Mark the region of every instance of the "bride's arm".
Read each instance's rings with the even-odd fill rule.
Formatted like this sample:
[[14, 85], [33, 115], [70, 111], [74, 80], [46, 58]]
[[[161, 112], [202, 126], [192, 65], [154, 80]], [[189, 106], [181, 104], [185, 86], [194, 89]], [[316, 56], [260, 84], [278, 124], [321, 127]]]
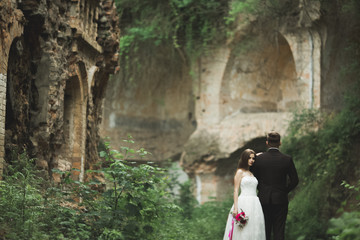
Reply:
[[235, 217], [237, 215], [238, 211], [238, 203], [239, 189], [242, 177], [243, 177], [243, 171], [240, 169], [238, 169], [235, 175], [234, 180], [234, 196], [233, 194], [234, 200], [234, 207], [233, 216]]

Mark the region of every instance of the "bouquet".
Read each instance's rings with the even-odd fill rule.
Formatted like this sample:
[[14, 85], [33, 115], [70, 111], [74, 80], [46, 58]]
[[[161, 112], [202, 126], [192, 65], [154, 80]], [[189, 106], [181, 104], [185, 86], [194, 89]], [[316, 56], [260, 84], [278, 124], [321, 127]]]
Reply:
[[[248, 217], [242, 209], [239, 210], [241, 210], [240, 213], [237, 214], [235, 218], [233, 217], [230, 231], [228, 236], [229, 238], [229, 240], [232, 240], [234, 227], [234, 224], [238, 225], [240, 228], [241, 230], [247, 223], [249, 218]], [[232, 215], [232, 212], [229, 213]]]
[[[231, 222], [231, 228], [228, 236], [229, 238], [229, 240], [232, 240], [234, 229], [234, 224], [238, 225], [240, 228], [241, 230], [246, 225], [249, 219], [248, 215], [247, 217], [244, 211], [240, 208], [240, 213], [239, 213], [234, 217], [233, 218]], [[229, 213], [232, 215], [232, 212]]]
[[248, 217], [242, 209], [240, 209], [240, 213], [237, 214], [234, 220], [235, 220], [235, 224], [239, 226], [241, 228], [243, 228], [247, 223], [249, 218]]

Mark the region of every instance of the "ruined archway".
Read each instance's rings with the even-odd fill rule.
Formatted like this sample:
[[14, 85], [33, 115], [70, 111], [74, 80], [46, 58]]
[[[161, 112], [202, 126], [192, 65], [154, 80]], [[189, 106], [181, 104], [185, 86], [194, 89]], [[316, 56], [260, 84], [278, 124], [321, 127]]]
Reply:
[[296, 75], [298, 85], [301, 86], [298, 93], [301, 97], [302, 104], [304, 108], [313, 108], [317, 109], [320, 108], [321, 88], [320, 84], [321, 80], [320, 71], [321, 73], [321, 58], [320, 60], [321, 52], [321, 38], [318, 32], [314, 31], [310, 29], [302, 29], [295, 32], [291, 32], [283, 33], [284, 37], [289, 44], [289, 46], [292, 52], [295, 64], [297, 76]]
[[[183, 145], [194, 130], [196, 126], [194, 107], [194, 103], [192, 79], [189, 74], [190, 70], [186, 63], [182, 59], [178, 52], [172, 52], [172, 46], [163, 45], [153, 49], [143, 48], [135, 54], [149, 59], [134, 76], [129, 77], [126, 68], [120, 70], [119, 74], [113, 76], [113, 79], [109, 83], [106, 90], [104, 106], [104, 120], [102, 126], [102, 136], [109, 136], [114, 145], [123, 145], [123, 141], [129, 134], [134, 138], [135, 142], [131, 147], [136, 148], [144, 148], [152, 153], [144, 158], [148, 161], [160, 161], [171, 158], [173, 160], [178, 159]], [[130, 79], [134, 77], [135, 81]]]
[[85, 158], [85, 141], [86, 119], [86, 102], [87, 90], [84, 91], [84, 85], [86, 89], [86, 76], [85, 66], [80, 63], [73, 67], [73, 74], [66, 82], [66, 85], [64, 93], [64, 117], [63, 115], [64, 123], [63, 127], [64, 141], [64, 145], [61, 150], [61, 159], [58, 160], [60, 170], [68, 170], [72, 169], [73, 178], [77, 180], [83, 181]]
[[31, 54], [22, 36], [13, 39], [13, 41], [10, 48], [8, 62], [6, 86], [6, 93], [5, 128], [5, 138], [4, 142], [5, 154], [5, 161], [9, 163], [11, 162], [14, 154], [21, 153], [26, 149], [31, 153], [31, 144], [29, 140], [30, 133], [29, 132], [30, 119], [31, 103], [28, 99], [33, 99], [33, 95], [31, 87], [32, 78], [31, 77]]
[[23, 13], [19, 10], [14, 8], [16, 4], [13, 1], [8, 4], [3, 4], [0, 10], [0, 26], [2, 31], [0, 39], [0, 57], [1, 61], [0, 68], [0, 99], [2, 99], [0, 106], [0, 130], [0, 175], [2, 174], [4, 166], [5, 160], [5, 149], [6, 141], [5, 139], [6, 129], [5, 123], [6, 119], [6, 112], [7, 86], [8, 76], [9, 68], [8, 70], [9, 65], [8, 61], [10, 60], [10, 49], [15, 47], [14, 41], [15, 43], [19, 40], [13, 40], [19, 38], [23, 34], [24, 26], [23, 27], [24, 22]]
[[[273, 39], [264, 39], [260, 37], [250, 37], [238, 43], [232, 52], [225, 72], [221, 87], [220, 99], [221, 105], [220, 110], [222, 119], [234, 114], [246, 114], [270, 112], [285, 112], [290, 111], [300, 105], [302, 101], [300, 93], [305, 89], [298, 83], [294, 59], [289, 44], [281, 34], [277, 34]], [[251, 41], [251, 47], [247, 46]]]
[[[52, 169], [70, 170], [73, 162], [77, 165], [79, 156], [82, 160], [80, 167], [84, 165], [85, 141], [87, 110], [92, 113], [89, 118], [99, 118], [100, 111], [93, 111], [93, 105], [87, 109], [87, 96], [93, 93], [89, 91], [87, 80], [87, 71], [89, 66], [96, 66], [100, 71], [105, 72], [102, 81], [105, 86], [109, 75], [114, 72], [117, 65], [117, 56], [119, 32], [116, 22], [118, 21], [115, 4], [108, 1], [82, 1], [55, 3], [48, 1], [42, 1], [35, 5], [10, 1], [0, 5], [0, 26], [2, 30], [0, 40], [0, 94], [0, 115], [2, 119], [0, 123], [0, 173], [2, 173], [6, 145], [28, 150], [28, 155], [35, 158], [37, 166], [47, 170], [55, 179], [59, 181], [59, 174], [52, 173]], [[97, 121], [87, 130], [97, 133], [98, 129]], [[97, 148], [98, 138], [91, 142], [90, 148]], [[64, 97], [66, 91], [65, 117], [66, 123], [64, 126]], [[9, 114], [6, 119], [6, 101]], [[63, 133], [65, 128], [69, 134], [65, 137]], [[51, 9], [51, 11], [39, 11], [39, 9]], [[10, 48], [14, 49], [10, 55]], [[77, 177], [81, 179], [81, 173]], [[10, 87], [7, 92], [7, 85]]]
[[281, 135], [285, 134], [288, 122], [291, 116], [291, 112], [297, 108], [302, 108], [308, 105], [309, 86], [300, 76], [298, 72], [299, 66], [293, 54], [294, 41], [290, 44], [284, 36], [279, 32], [269, 37], [250, 35], [238, 40], [230, 47], [214, 51], [212, 57], [202, 57], [199, 68], [199, 89], [197, 105], [197, 115], [198, 125], [196, 130], [185, 145], [185, 150], [182, 155], [181, 162], [198, 187], [196, 194], [201, 201], [206, 201], [208, 196], [219, 197], [226, 195], [226, 191], [231, 190], [231, 183], [234, 173], [227, 173], [223, 171], [236, 168], [237, 157], [238, 152], [258, 139], [263, 139], [268, 130], [277, 130]]

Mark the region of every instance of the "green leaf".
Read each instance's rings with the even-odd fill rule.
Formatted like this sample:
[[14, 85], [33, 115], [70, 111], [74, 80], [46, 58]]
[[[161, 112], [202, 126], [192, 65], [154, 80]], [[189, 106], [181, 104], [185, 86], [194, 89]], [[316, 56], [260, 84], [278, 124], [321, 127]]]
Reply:
[[102, 157], [108, 156], [106, 155], [108, 154], [104, 151], [102, 151], [99, 153], [101, 158]]

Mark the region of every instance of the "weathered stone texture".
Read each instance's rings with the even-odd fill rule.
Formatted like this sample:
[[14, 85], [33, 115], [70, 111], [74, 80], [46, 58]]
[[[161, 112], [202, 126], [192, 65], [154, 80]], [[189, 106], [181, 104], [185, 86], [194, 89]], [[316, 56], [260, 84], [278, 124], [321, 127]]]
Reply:
[[[257, 19], [253, 16], [248, 17], [247, 23], [239, 23], [233, 38], [199, 58], [196, 64], [185, 70], [193, 73], [192, 79], [187, 77], [184, 71], [174, 72], [170, 61], [160, 61], [155, 59], [167, 59], [162, 52], [157, 53], [143, 70], [145, 77], [133, 80], [139, 84], [133, 87], [121, 74], [111, 83], [105, 103], [105, 119], [102, 132], [112, 138], [116, 144], [121, 144], [121, 140], [118, 136], [125, 138], [128, 133], [135, 135], [135, 140], [140, 139], [140, 146], [155, 152], [157, 160], [173, 155], [181, 155], [180, 162], [196, 184], [201, 184], [197, 189], [198, 199], [206, 202], [208, 194], [219, 197], [232, 189], [231, 183], [239, 154], [245, 147], [251, 147], [258, 151], [265, 150], [264, 137], [269, 130], [277, 130], [280, 134], [285, 135], [292, 112], [298, 109], [325, 109], [332, 110], [341, 108], [345, 88], [351, 84], [349, 80], [338, 77], [343, 63], [349, 63], [345, 49], [348, 39], [358, 38], [359, 23], [338, 8], [337, 1], [279, 1], [286, 4], [279, 10], [281, 14], [271, 19]], [[162, 73], [154, 73], [154, 68], [161, 69]]]
[[101, 132], [103, 136], [108, 136], [113, 146], [116, 148], [125, 144], [122, 140], [127, 139], [128, 134], [132, 135], [136, 143], [131, 145], [132, 148], [144, 148], [152, 153], [142, 160], [153, 161], [160, 161], [170, 159], [178, 159], [183, 146], [192, 132], [195, 128], [196, 123], [194, 119], [194, 97], [192, 94], [192, 80], [189, 74], [189, 67], [181, 59], [177, 52], [171, 52], [171, 48], [164, 46], [152, 49], [139, 50], [138, 54], [145, 56], [147, 60], [139, 69], [136, 80], [132, 81], [124, 77], [125, 73], [121, 70], [118, 75], [114, 75], [108, 86], [104, 103], [104, 121], [101, 127]]
[[5, 129], [6, 93], [7, 69], [8, 64], [7, 62], [11, 45], [14, 38], [18, 37], [22, 34], [23, 30], [23, 25], [25, 20], [21, 11], [15, 8], [16, 2], [12, 0], [5, 0], [0, 2], [0, 89], [0, 143], [2, 143], [0, 146], [0, 173], [2, 172], [5, 161], [4, 162], [5, 153], [4, 149], [5, 135]]
[[[320, 4], [316, 1], [304, 6], [302, 1], [294, 1], [289, 11], [277, 21], [257, 25], [260, 19], [252, 19], [246, 24], [239, 24], [235, 37], [206, 57], [201, 57], [197, 72], [197, 81], [199, 86], [196, 90], [196, 114], [197, 128], [185, 145], [181, 160], [182, 165], [188, 173], [192, 177], [197, 188], [197, 196], [202, 202], [207, 201], [209, 196], [214, 196], [220, 199], [231, 192], [234, 170], [241, 151], [248, 147], [260, 151], [265, 150], [264, 137], [269, 130], [277, 130], [281, 135], [285, 135], [292, 112], [297, 109], [308, 108], [320, 108], [321, 56], [321, 38], [313, 28], [313, 22], [318, 20], [320, 16]], [[207, 186], [214, 186], [211, 194]]]
[[[250, 51], [234, 52], [237, 46], [246, 45], [246, 38], [252, 35], [257, 27], [255, 21], [239, 30], [229, 46], [204, 61], [199, 76], [200, 88], [196, 118], [198, 123], [197, 129], [191, 136], [185, 146], [185, 150], [182, 155], [182, 163], [193, 178], [197, 186], [201, 191], [197, 193], [201, 201], [207, 201], [208, 196], [223, 197], [226, 192], [230, 196], [232, 186], [232, 179], [239, 156], [233, 153], [240, 152], [247, 147], [260, 150], [259, 144], [253, 144], [254, 139], [264, 139], [265, 133], [273, 128], [282, 134], [286, 134], [287, 125], [292, 111], [304, 108], [336, 111], [343, 106], [345, 90], [349, 88], [354, 80], [349, 70], [346, 76], [341, 74], [354, 62], [348, 49], [354, 48], [352, 42], [359, 42], [359, 18], [350, 14], [351, 11], [342, 11], [336, 1], [298, 1], [298, 5], [294, 7], [276, 23], [272, 22], [264, 25], [270, 29], [261, 29], [255, 32], [255, 38], [251, 38], [255, 46]], [[206, 189], [209, 184], [213, 184], [215, 189], [210, 195]], [[265, 39], [261, 39], [262, 31], [271, 34]], [[217, 66], [228, 65], [217, 70], [214, 62], [218, 62]], [[218, 80], [214, 80], [214, 75], [223, 76]], [[206, 86], [218, 86], [221, 81], [221, 89]], [[225, 58], [223, 52], [229, 52]], [[271, 44], [274, 35], [276, 40]], [[209, 99], [214, 97], [220, 100]]]
[[[116, 24], [117, 20], [117, 14], [113, 1], [104, 0], [98, 1], [87, 1], [83, 0], [73, 1], [35, 1], [25, 0], [17, 5], [15, 1], [1, 1], [0, 12], [9, 12], [11, 18], [2, 17], [1, 26], [15, 26], [11, 29], [3, 29], [0, 38], [2, 43], [1, 59], [5, 59], [6, 66], [1, 65], [1, 72], [5, 90], [0, 92], [6, 100], [0, 107], [6, 108], [5, 119], [0, 123], [5, 123], [6, 135], [4, 144], [7, 150], [5, 157], [7, 161], [11, 161], [10, 154], [12, 150], [22, 151], [24, 147], [30, 156], [37, 158], [36, 163], [49, 171], [52, 176], [51, 169], [69, 170], [74, 167], [81, 169], [81, 172], [74, 172], [74, 177], [83, 180], [84, 167], [89, 168], [98, 160], [97, 146], [99, 138], [97, 125], [101, 119], [101, 104], [104, 90], [109, 76], [117, 68], [117, 58], [119, 31]], [[94, 123], [87, 119], [97, 119]], [[94, 138], [90, 142], [87, 138]]]

